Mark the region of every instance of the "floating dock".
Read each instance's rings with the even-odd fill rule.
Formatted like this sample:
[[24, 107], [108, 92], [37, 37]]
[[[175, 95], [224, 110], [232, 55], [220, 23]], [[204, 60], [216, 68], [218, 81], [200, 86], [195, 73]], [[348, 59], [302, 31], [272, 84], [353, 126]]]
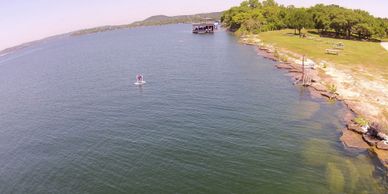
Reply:
[[214, 33], [214, 31], [218, 28], [213, 20], [214, 19], [208, 18], [204, 18], [204, 21], [199, 23], [193, 23], [192, 26], [192, 32], [196, 34], [203, 34], [210, 33]]
[[207, 22], [205, 23], [194, 23], [193, 26], [192, 32], [197, 34], [214, 33], [215, 28], [216, 28], [214, 23]]

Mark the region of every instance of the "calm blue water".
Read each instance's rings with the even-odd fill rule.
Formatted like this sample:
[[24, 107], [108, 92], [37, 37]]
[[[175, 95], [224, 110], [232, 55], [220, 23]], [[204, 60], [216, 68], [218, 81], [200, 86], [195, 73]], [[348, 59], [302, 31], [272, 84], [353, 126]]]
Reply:
[[[387, 191], [386, 182], [379, 168], [375, 168], [374, 161], [365, 153], [346, 151], [339, 141], [340, 130], [343, 126], [339, 119], [343, 106], [339, 104], [333, 104], [310, 99], [308, 93], [292, 85], [291, 81], [274, 67], [274, 63], [256, 55], [254, 48], [238, 44], [236, 38], [225, 32], [218, 32], [213, 35], [192, 35], [190, 25], [169, 25], [169, 26], [137, 28], [73, 37], [63, 37], [42, 43], [0, 58], [0, 193], [362, 193], [383, 193]], [[137, 73], [143, 73], [147, 84], [142, 87], [133, 85]]]

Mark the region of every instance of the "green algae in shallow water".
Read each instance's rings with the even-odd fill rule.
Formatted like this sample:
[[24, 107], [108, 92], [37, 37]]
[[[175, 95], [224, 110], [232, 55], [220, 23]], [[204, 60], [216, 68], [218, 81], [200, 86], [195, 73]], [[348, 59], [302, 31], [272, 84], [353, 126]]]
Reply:
[[347, 169], [346, 177], [349, 183], [348, 185], [347, 183], [347, 190], [351, 192], [349, 193], [353, 193], [356, 192], [356, 188], [360, 177], [360, 174], [359, 174], [357, 169], [354, 163], [349, 160], [346, 160], [345, 162]]
[[[330, 142], [320, 139], [313, 138], [305, 142], [302, 154], [304, 162], [307, 166], [319, 169], [322, 168], [322, 173], [326, 178], [327, 186], [331, 193], [362, 193], [362, 192], [375, 194], [386, 193], [386, 188], [383, 187], [384, 182], [381, 177], [379, 178], [373, 175], [375, 168], [370, 158], [364, 155], [360, 155], [357, 157], [346, 157], [330, 146]], [[299, 170], [295, 175], [295, 180], [299, 177], [307, 176], [307, 173]], [[328, 191], [323, 192], [325, 188], [315, 188], [311, 193], [327, 193]]]
[[308, 121], [310, 122], [306, 125], [305, 126], [304, 124], [305, 128], [312, 130], [317, 131], [323, 128], [323, 126], [320, 122]]
[[345, 180], [344, 176], [342, 172], [334, 163], [330, 162], [327, 164], [326, 173], [326, 177], [327, 183], [329, 187], [331, 193], [344, 193]]
[[357, 185], [358, 186], [358, 190], [356, 191], [367, 191], [367, 193], [388, 193], [388, 189], [383, 186], [384, 181], [382, 177], [377, 178], [379, 177], [374, 176], [375, 168], [371, 161], [372, 159], [369, 157], [364, 155], [360, 155], [354, 161], [355, 164], [357, 168], [359, 175], [360, 178]]
[[[306, 168], [301, 168], [294, 172], [290, 178], [287, 187], [292, 188], [292, 192], [289, 193], [305, 194], [304, 193], [308, 194], [319, 193], [329, 193], [329, 191], [325, 183], [323, 185], [321, 180], [325, 180], [325, 175], [320, 170], [315, 173], [311, 173], [314, 168], [308, 168], [304, 167]], [[302, 183], [305, 183], [307, 179], [309, 182], [314, 182], [313, 187], [305, 187], [307, 186]]]
[[[329, 162], [336, 165], [334, 166], [340, 170], [342, 174], [345, 181], [344, 193], [363, 193], [361, 192], [377, 194], [382, 193], [386, 193], [383, 184], [384, 184], [383, 180], [379, 179], [373, 175], [375, 168], [370, 158], [364, 155], [360, 155], [355, 158], [348, 158], [341, 155], [336, 155], [334, 154], [329, 156]], [[329, 167], [327, 167], [326, 174], [327, 175]], [[331, 189], [330, 184], [329, 187]]]
[[306, 164], [309, 165], [316, 167], [321, 167], [326, 165], [329, 158], [330, 147], [329, 142], [321, 139], [318, 139], [314, 138], [307, 141], [304, 146], [304, 151], [303, 149], [302, 155]]
[[299, 101], [299, 102], [294, 104], [293, 106], [296, 106], [291, 110], [295, 110], [294, 111], [292, 115], [296, 118], [293, 118], [297, 120], [310, 119], [320, 108], [320, 104], [315, 102], [309, 101]]

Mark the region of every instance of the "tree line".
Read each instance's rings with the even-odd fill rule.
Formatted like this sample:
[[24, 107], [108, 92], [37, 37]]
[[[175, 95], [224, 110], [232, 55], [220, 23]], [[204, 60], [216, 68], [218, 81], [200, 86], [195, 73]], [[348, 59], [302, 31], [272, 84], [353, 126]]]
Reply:
[[295, 33], [301, 34], [301, 30], [305, 28], [310, 29], [314, 28], [322, 35], [331, 35], [340, 38], [345, 38], [349, 39], [355, 37], [361, 39], [381, 38], [388, 37], [388, 18], [376, 18], [366, 11], [349, 9], [335, 5], [330, 5], [318, 4], [309, 8], [297, 8], [294, 6], [286, 6], [280, 5], [273, 0], [267, 0], [263, 1], [255, 0], [245, 0], [239, 6], [233, 7], [223, 13], [221, 20], [224, 26], [231, 30], [240, 33], [256, 33], [268, 31], [279, 30], [287, 28], [295, 29]]

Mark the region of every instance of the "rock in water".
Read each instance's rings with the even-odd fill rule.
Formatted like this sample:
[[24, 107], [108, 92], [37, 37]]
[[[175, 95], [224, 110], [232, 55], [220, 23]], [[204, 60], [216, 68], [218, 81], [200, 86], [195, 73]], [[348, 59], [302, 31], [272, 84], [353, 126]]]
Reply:
[[377, 144], [377, 148], [383, 150], [388, 150], [388, 143], [387, 142], [383, 140], [383, 141], [378, 142]]
[[342, 131], [342, 135], [340, 139], [346, 147], [360, 149], [365, 149], [365, 150], [369, 148], [369, 145], [364, 141], [360, 135], [355, 132], [352, 131], [347, 129], [343, 129]]

